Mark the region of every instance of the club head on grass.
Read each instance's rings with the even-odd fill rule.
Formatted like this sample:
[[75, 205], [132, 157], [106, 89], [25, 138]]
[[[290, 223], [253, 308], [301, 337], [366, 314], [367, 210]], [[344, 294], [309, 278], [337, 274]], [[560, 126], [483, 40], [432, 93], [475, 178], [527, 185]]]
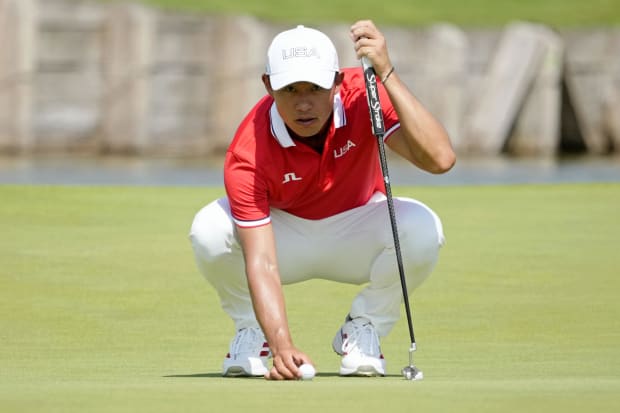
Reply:
[[404, 378], [411, 381], [422, 380], [423, 378], [423, 372], [418, 369], [415, 366], [411, 365], [407, 366], [402, 369], [402, 373]]

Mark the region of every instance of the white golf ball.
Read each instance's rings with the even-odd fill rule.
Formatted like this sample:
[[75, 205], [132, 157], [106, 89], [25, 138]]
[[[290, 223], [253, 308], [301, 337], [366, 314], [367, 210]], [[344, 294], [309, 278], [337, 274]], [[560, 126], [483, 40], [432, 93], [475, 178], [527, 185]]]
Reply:
[[311, 364], [302, 364], [299, 368], [299, 369], [302, 374], [301, 379], [304, 380], [311, 380], [315, 377], [316, 372], [314, 368]]

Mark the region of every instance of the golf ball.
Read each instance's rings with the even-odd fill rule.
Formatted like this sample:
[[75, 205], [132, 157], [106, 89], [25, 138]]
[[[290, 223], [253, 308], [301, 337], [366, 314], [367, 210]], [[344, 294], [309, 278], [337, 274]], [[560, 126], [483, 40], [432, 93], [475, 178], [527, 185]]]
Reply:
[[314, 377], [316, 372], [315, 371], [314, 367], [310, 364], [302, 364], [299, 368], [300, 371], [302, 375], [301, 378], [303, 380], [312, 380]]

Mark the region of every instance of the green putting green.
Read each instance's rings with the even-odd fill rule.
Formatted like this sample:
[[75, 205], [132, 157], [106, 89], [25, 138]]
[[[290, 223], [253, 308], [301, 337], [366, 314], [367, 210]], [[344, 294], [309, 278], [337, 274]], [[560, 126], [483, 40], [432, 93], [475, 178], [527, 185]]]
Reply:
[[268, 382], [261, 379], [227, 379], [219, 377], [221, 362], [234, 332], [230, 321], [220, 308], [217, 297], [195, 268], [187, 233], [194, 213], [203, 205], [224, 193], [222, 188], [41, 186], [0, 186], [0, 412], [239, 412], [243, 411], [306, 412], [356, 411], [365, 412], [552, 412], [581, 411], [614, 412], [620, 410], [620, 276], [620, 209], [620, 184], [573, 184], [439, 187], [394, 187], [394, 194], [414, 197], [428, 204], [442, 217], [448, 241], [433, 276], [410, 296], [418, 346], [414, 363], [426, 373], [423, 382], [408, 382], [401, 377], [400, 369], [407, 364], [409, 341], [404, 316], [382, 345], [388, 364], [385, 378], [338, 378], [339, 359], [331, 350], [331, 340], [359, 287], [316, 281], [286, 287], [289, 317], [296, 344], [314, 359], [319, 375], [311, 382]]

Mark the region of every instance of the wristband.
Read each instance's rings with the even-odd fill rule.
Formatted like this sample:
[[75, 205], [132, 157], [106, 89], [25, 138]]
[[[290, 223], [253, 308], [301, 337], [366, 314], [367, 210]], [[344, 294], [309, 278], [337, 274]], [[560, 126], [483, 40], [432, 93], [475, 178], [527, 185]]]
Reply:
[[392, 67], [387, 74], [382, 80], [381, 78], [381, 83], [384, 84], [389, 78], [393, 72], [394, 72], [395, 68], [393, 65]]

